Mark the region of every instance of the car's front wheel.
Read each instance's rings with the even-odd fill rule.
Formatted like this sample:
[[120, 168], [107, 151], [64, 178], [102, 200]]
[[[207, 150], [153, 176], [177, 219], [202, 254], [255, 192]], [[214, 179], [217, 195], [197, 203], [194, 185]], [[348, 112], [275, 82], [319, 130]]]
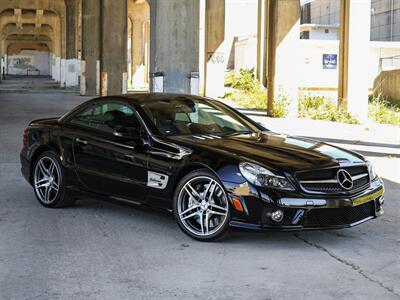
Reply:
[[206, 170], [196, 170], [186, 175], [178, 184], [174, 197], [174, 214], [178, 224], [184, 233], [197, 240], [208, 241], [216, 240], [225, 236], [229, 228], [229, 222], [230, 218], [228, 198], [224, 189], [215, 175]]
[[46, 207], [55, 208], [65, 207], [73, 204], [74, 200], [67, 192], [64, 185], [64, 171], [59, 158], [56, 154], [50, 151], [46, 151], [39, 156], [36, 161], [33, 170], [33, 187], [37, 198], [40, 203], [41, 204]]

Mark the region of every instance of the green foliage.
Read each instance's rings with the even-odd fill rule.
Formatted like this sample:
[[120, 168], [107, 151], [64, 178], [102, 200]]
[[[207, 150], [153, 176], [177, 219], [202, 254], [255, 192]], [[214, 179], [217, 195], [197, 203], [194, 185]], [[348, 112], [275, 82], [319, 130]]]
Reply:
[[225, 86], [229, 86], [233, 88], [238, 89], [247, 93], [254, 93], [258, 92], [260, 88], [260, 84], [258, 80], [256, 79], [255, 78], [254, 72], [254, 68], [250, 69], [240, 69], [239, 74], [240, 75], [236, 75], [234, 71], [227, 72], [225, 75]]
[[[266, 109], [267, 105], [267, 93], [265, 89], [261, 87], [259, 82], [254, 75], [254, 69], [241, 69], [238, 76], [232, 71], [225, 74], [225, 85], [230, 86], [235, 90], [226, 94], [224, 98], [229, 99], [246, 108], [255, 109]], [[324, 120], [354, 124], [359, 124], [359, 121], [349, 113], [338, 108], [336, 102], [322, 96], [302, 95], [299, 100], [298, 106], [299, 117], [305, 117], [317, 120]], [[370, 97], [369, 112], [369, 117], [377, 122], [400, 126], [400, 106], [398, 101], [391, 101]], [[281, 93], [274, 103], [274, 110], [273, 117], [287, 117], [291, 101]]]
[[276, 100], [275, 98], [274, 105], [273, 117], [282, 118], [287, 116], [288, 115], [291, 102], [291, 100], [287, 97], [284, 95], [280, 94]]
[[229, 99], [233, 101], [239, 105], [245, 107], [243, 108], [256, 109], [266, 109], [267, 96], [266, 91], [264, 91], [260, 89], [259, 91], [252, 93], [247, 93], [243, 91], [240, 90], [225, 94], [224, 98]]
[[316, 120], [325, 120], [338, 122], [342, 122], [352, 124], [359, 124], [358, 120], [349, 113], [342, 110], [338, 108], [335, 102], [324, 97], [320, 96], [311, 96], [307, 95], [309, 96], [304, 96], [299, 99], [299, 117], [307, 117]]
[[236, 77], [235, 73], [232, 69], [231, 71], [225, 73], [225, 86], [231, 87]]
[[[266, 89], [262, 88], [259, 82], [254, 75], [254, 69], [241, 69], [238, 77], [232, 72], [228, 72], [225, 76], [225, 86], [230, 86], [235, 89], [234, 91], [225, 95], [224, 98], [229, 99], [246, 108], [255, 109], [267, 109], [267, 93]], [[286, 117], [289, 111], [290, 100], [284, 96], [279, 96], [274, 103], [274, 110], [273, 117]]]
[[383, 99], [375, 98], [371, 98], [369, 105], [369, 112], [368, 114], [370, 118], [380, 123], [391, 124], [391, 125], [400, 126], [400, 107], [392, 105], [389, 101]]
[[239, 89], [245, 92], [250, 93], [255, 93], [259, 91], [260, 89], [260, 85], [259, 80], [255, 79], [254, 72], [254, 68], [250, 69], [240, 69], [240, 72], [239, 76], [235, 76], [233, 79], [232, 83], [232, 87], [236, 89]]

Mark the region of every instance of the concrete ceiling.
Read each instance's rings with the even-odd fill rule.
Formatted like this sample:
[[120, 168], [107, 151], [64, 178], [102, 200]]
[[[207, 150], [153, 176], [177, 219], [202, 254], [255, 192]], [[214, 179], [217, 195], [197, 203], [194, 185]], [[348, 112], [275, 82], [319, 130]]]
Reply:
[[[61, 39], [65, 34], [66, 5], [76, 5], [77, 0], [9, 0], [7, 1], [0, 1], [0, 42], [19, 41], [17, 40], [34, 42], [41, 41], [47, 41], [55, 44], [61, 42]], [[53, 47], [61, 51], [61, 45]]]

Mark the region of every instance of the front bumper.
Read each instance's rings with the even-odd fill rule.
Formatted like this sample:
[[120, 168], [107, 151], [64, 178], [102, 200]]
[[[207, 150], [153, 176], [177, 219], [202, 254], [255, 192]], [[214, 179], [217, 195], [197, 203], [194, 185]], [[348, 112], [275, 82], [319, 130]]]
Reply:
[[[235, 188], [231, 189], [230, 198], [235, 197], [240, 200], [245, 208], [244, 213], [233, 212], [230, 224], [233, 227], [238, 227], [251, 229], [287, 231], [296, 230], [311, 230], [334, 229], [346, 228], [355, 226], [377, 217], [381, 216], [384, 212], [382, 207], [383, 203], [384, 186], [380, 178], [378, 178], [371, 182], [370, 186], [357, 194], [350, 196], [343, 196], [309, 197], [306, 195], [295, 195], [291, 194], [285, 195], [272, 195], [254, 190], [254, 187], [250, 187], [245, 194], [237, 194], [237, 191], [243, 191], [243, 188], [239, 189]], [[283, 212], [283, 218], [279, 221], [275, 221], [271, 218], [272, 212], [279, 210]]]

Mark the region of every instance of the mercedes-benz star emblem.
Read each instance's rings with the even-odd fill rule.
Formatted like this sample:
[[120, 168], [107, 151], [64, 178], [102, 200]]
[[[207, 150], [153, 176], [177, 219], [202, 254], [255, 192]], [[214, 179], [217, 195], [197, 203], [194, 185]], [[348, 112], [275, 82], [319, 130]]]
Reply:
[[343, 188], [347, 190], [350, 190], [353, 186], [353, 180], [351, 176], [346, 170], [342, 169], [340, 169], [337, 173], [337, 178], [339, 185]]

